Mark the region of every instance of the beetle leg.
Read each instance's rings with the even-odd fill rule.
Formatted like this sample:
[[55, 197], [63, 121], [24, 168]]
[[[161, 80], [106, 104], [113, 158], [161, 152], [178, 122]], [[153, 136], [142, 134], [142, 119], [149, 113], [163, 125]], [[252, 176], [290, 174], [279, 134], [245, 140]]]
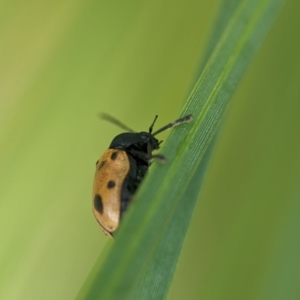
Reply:
[[158, 154], [152, 155], [151, 152], [149, 154], [141, 151], [133, 150], [129, 150], [128, 152], [139, 157], [144, 160], [149, 162], [150, 161], [148, 160], [155, 159], [162, 163], [166, 161], [166, 157], [163, 155]]
[[154, 155], [153, 155], [149, 158], [151, 159], [155, 159], [159, 162], [161, 163], [165, 163], [167, 159], [166, 158], [164, 155], [156, 154]]

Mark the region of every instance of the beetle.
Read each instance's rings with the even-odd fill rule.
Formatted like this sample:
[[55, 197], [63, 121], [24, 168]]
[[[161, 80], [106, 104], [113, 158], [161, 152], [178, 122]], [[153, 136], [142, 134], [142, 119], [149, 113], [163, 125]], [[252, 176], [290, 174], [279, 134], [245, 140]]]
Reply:
[[149, 132], [135, 132], [125, 125], [113, 117], [107, 114], [101, 114], [102, 118], [118, 126], [127, 131], [116, 136], [112, 141], [108, 149], [96, 163], [96, 170], [94, 178], [93, 191], [93, 212], [96, 219], [104, 233], [111, 238], [118, 227], [123, 214], [132, 200], [132, 198], [146, 174], [153, 158], [161, 161], [165, 161], [165, 156], [158, 154], [152, 154], [153, 151], [159, 149], [162, 141], [158, 141], [155, 137], [157, 134], [174, 127], [180, 124], [188, 122], [192, 119], [192, 115], [187, 115], [168, 124], [153, 133], [153, 128], [158, 116], [156, 115], [152, 123], [149, 128]]

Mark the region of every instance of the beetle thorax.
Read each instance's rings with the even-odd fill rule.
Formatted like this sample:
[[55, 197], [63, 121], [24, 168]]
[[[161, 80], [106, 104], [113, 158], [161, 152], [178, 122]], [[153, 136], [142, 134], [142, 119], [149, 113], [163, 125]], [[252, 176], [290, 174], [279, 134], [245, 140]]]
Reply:
[[109, 147], [110, 148], [120, 149], [125, 150], [133, 150], [145, 152], [147, 153], [150, 149], [150, 152], [159, 148], [159, 141], [149, 133], [145, 132], [141, 132], [139, 133], [123, 133], [116, 136], [111, 143]]

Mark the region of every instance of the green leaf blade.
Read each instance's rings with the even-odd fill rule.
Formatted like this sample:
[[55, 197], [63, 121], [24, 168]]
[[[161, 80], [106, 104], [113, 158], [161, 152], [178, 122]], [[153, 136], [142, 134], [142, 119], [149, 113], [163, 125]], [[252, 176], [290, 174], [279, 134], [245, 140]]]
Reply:
[[[86, 294], [80, 293], [78, 299], [133, 299], [138, 295], [148, 295], [144, 299], [162, 299], [166, 293], [175, 267], [173, 259], [177, 258], [191, 217], [191, 213], [197, 199], [198, 191], [189, 198], [191, 183], [199, 178], [199, 166], [216, 132], [228, 103], [243, 75], [247, 66], [275, 17], [283, 1], [247, 1], [240, 2], [217, 46], [210, 58], [182, 114], [192, 113], [194, 117], [192, 122], [174, 129], [162, 151], [170, 160], [165, 166], [155, 165], [136, 197], [131, 209], [127, 212], [120, 230], [116, 236], [116, 241], [99, 274], [87, 280], [93, 284]], [[159, 265], [159, 256], [171, 258], [168, 263]], [[144, 282], [140, 283], [140, 278], [147, 278]], [[185, 212], [182, 216], [179, 212]]]

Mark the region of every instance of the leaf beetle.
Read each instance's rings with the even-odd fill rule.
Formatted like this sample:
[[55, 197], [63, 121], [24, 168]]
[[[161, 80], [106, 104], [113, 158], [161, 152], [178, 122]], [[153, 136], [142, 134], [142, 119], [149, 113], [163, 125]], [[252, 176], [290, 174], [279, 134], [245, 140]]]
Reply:
[[165, 156], [158, 154], [152, 154], [153, 151], [159, 149], [162, 141], [157, 140], [155, 136], [160, 133], [176, 126], [180, 124], [188, 122], [192, 119], [192, 115], [187, 115], [168, 124], [153, 133], [153, 128], [158, 116], [156, 115], [152, 123], [149, 128], [149, 132], [135, 132], [113, 117], [107, 114], [101, 114], [102, 118], [120, 127], [127, 131], [116, 136], [112, 141], [108, 149], [96, 163], [96, 170], [94, 178], [93, 191], [93, 212], [96, 219], [104, 233], [111, 237], [118, 227], [122, 216], [136, 191], [146, 174], [151, 163], [152, 159], [165, 160]]

